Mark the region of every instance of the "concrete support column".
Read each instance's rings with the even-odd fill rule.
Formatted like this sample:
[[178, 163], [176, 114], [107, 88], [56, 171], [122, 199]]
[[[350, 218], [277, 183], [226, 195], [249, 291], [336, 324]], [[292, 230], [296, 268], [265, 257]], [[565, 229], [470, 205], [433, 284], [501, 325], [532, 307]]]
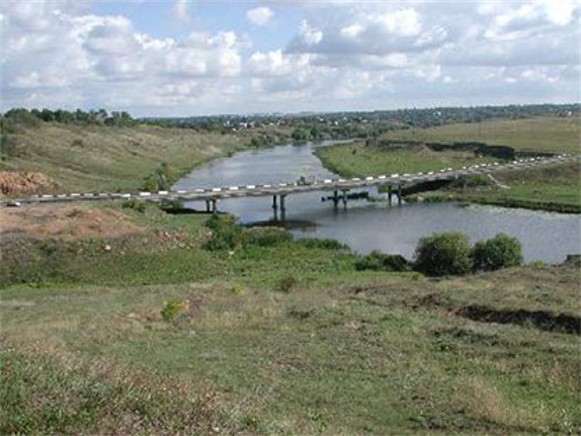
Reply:
[[392, 189], [393, 191], [392, 185], [388, 185], [388, 202], [389, 206], [392, 206], [392, 196], [393, 194]]
[[343, 190], [342, 193], [342, 199], [343, 205], [346, 210], [347, 206], [347, 190]]
[[286, 201], [285, 203], [286, 198], [286, 194], [282, 195], [280, 195], [280, 202], [281, 220], [284, 221], [285, 221], [286, 215]]
[[211, 209], [210, 200], [208, 199], [205, 200], [206, 206], [206, 213], [210, 213], [211, 211]]
[[398, 186], [398, 206], [401, 206], [402, 204], [402, 186], [400, 183]]
[[217, 199], [212, 199], [211, 202], [211, 212], [214, 214], [216, 214], [218, 210], [217, 209]]
[[272, 207], [274, 211], [277, 211], [278, 207], [277, 201], [277, 197], [275, 194], [272, 198]]
[[338, 192], [336, 189], [333, 194], [332, 200], [334, 205], [334, 208], [337, 208], [339, 200], [339, 197]]

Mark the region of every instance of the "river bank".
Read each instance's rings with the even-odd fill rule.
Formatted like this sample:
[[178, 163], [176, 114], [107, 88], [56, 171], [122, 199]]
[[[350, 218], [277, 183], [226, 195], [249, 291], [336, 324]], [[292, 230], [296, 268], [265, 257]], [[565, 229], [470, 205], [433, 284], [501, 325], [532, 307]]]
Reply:
[[[567, 213], [581, 213], [581, 197], [579, 193], [581, 165], [577, 162], [542, 168], [537, 168], [515, 171], [496, 172], [493, 179], [480, 176], [464, 181], [452, 181], [444, 188], [438, 185], [434, 187], [426, 186], [423, 192], [414, 191], [407, 199], [412, 202], [421, 199], [428, 201], [455, 201]], [[473, 152], [448, 150], [436, 151], [418, 145], [392, 148], [379, 147], [366, 145], [363, 141], [348, 145], [340, 145], [318, 149], [315, 154], [326, 168], [345, 177], [364, 177], [369, 175], [376, 176], [384, 174], [410, 172], [408, 173], [436, 171], [447, 167], [458, 168], [465, 165], [470, 165], [498, 160], [496, 159], [474, 156]]]

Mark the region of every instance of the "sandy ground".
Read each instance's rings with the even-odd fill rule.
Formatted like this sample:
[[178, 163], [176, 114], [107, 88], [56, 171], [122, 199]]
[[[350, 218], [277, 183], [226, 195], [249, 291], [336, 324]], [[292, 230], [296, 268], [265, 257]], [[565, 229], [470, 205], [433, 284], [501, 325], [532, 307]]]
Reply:
[[27, 205], [17, 208], [0, 208], [0, 237], [11, 235], [31, 236], [38, 238], [59, 238], [66, 239], [90, 237], [99, 238], [143, 233], [144, 229], [138, 226], [120, 211], [80, 204], [66, 204], [62, 205]]

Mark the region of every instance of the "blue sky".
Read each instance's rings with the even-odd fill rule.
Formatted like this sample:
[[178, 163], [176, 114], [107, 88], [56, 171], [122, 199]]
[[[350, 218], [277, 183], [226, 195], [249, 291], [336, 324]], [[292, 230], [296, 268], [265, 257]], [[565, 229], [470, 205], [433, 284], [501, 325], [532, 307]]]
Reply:
[[181, 116], [222, 113], [366, 110], [414, 107], [579, 101], [580, 62], [579, 29], [580, 2], [569, 0], [483, 1], [274, 1], [205, 2], [192, 0], [143, 1], [5, 0], [0, 5], [2, 40], [1, 111], [14, 107], [34, 107], [126, 110], [136, 116]]

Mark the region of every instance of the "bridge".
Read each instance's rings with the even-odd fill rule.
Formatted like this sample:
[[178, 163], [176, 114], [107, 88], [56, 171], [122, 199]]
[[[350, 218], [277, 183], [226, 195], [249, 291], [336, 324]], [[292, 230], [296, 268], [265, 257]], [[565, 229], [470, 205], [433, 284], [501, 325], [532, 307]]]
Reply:
[[205, 201], [207, 212], [217, 212], [219, 200], [231, 198], [250, 197], [272, 197], [272, 205], [275, 215], [279, 209], [284, 219], [286, 208], [286, 199], [287, 195], [309, 192], [332, 192], [329, 198], [336, 208], [341, 201], [345, 207], [349, 198], [348, 192], [355, 189], [386, 186], [388, 191], [388, 200], [391, 205], [393, 195], [401, 206], [403, 187], [421, 183], [457, 179], [482, 174], [489, 174], [500, 171], [525, 169], [542, 166], [559, 164], [579, 159], [581, 155], [560, 154], [556, 156], [546, 157], [536, 157], [500, 163], [498, 162], [467, 166], [458, 169], [446, 168], [438, 171], [422, 172], [411, 174], [395, 174], [346, 179], [340, 178], [317, 180], [310, 182], [291, 182], [287, 183], [218, 187], [204, 189], [149, 192], [121, 193], [77, 193], [48, 195], [38, 195], [17, 199], [3, 199], [0, 203], [6, 206], [17, 206], [21, 204], [40, 203], [54, 203], [65, 202], [126, 200], [134, 198], [156, 202], [176, 200], [183, 201]]

